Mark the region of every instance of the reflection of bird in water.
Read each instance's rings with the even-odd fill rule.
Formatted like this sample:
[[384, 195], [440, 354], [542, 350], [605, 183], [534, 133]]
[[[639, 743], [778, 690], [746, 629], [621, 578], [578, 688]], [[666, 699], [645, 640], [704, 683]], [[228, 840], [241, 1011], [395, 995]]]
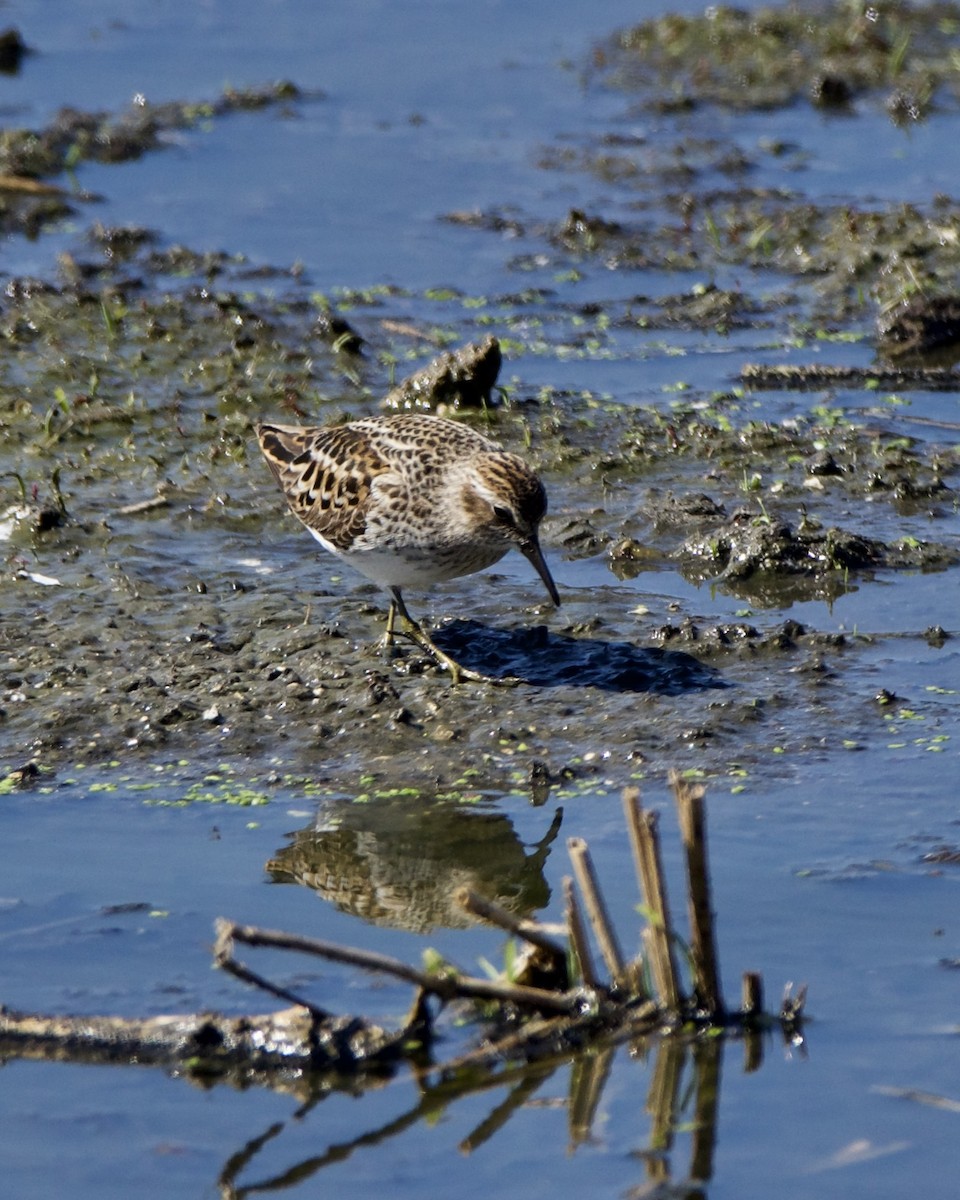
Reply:
[[454, 683], [464, 678], [498, 682], [461, 667], [435, 645], [407, 611], [400, 589], [422, 587], [485, 569], [499, 561], [512, 546], [520, 550], [538, 572], [554, 604], [561, 601], [539, 546], [538, 528], [548, 506], [543, 484], [524, 459], [461, 423], [423, 414], [360, 419], [340, 426], [314, 428], [260, 424], [256, 431], [262, 451], [292, 510], [322, 545], [392, 593], [385, 641], [391, 643], [398, 614], [403, 632], [451, 673]]
[[390, 800], [358, 805], [347, 802], [324, 807], [315, 826], [295, 833], [291, 844], [266, 863], [273, 882], [305, 884], [340, 909], [374, 923], [421, 933], [436, 928], [463, 928], [476, 922], [452, 900], [458, 888], [464, 885], [521, 918], [547, 905], [551, 894], [542, 870], [563, 819], [559, 808], [548, 830], [528, 856], [509, 818], [500, 813], [468, 810], [445, 803], [419, 803], [416, 808]]

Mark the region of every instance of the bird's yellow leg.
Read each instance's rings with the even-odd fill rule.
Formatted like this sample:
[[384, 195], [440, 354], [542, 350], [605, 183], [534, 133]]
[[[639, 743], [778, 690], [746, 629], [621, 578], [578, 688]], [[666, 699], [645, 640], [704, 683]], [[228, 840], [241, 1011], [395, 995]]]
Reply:
[[382, 645], [386, 648], [390, 648], [393, 644], [395, 632], [395, 623], [397, 612], [397, 605], [396, 600], [392, 595], [389, 607], [385, 632]]
[[451, 683], [457, 685], [464, 680], [501, 686], [516, 686], [522, 681], [513, 677], [491, 677], [462, 666], [439, 648], [417, 622], [410, 615], [401, 596], [399, 589], [392, 589], [392, 598], [388, 616], [385, 643], [391, 646], [395, 633], [395, 623], [398, 613], [403, 627], [400, 632], [451, 673]]

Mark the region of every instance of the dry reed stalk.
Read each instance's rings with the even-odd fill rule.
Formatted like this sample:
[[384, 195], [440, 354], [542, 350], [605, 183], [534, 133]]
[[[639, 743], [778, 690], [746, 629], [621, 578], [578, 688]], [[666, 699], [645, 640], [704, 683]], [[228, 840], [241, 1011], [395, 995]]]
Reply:
[[625, 788], [622, 799], [637, 874], [645, 905], [650, 915], [649, 924], [643, 935], [659, 1001], [668, 1011], [677, 1012], [683, 1003], [674, 951], [673, 933], [660, 853], [658, 813], [642, 809], [639, 788]]
[[565, 875], [563, 882], [565, 901], [565, 913], [571, 944], [579, 966], [581, 978], [586, 986], [595, 989], [601, 986], [591, 952], [581, 911], [571, 877]]
[[587, 844], [583, 838], [573, 837], [567, 840], [568, 853], [590, 922], [608, 970], [614, 983], [620, 983], [624, 977], [624, 966], [623, 957], [598, 884]]
[[704, 810], [704, 788], [684, 781], [676, 771], [670, 771], [669, 781], [674, 792], [679, 815], [680, 828], [686, 854], [691, 957], [697, 1007], [711, 1020], [721, 1020], [724, 1014], [715, 937], [714, 916], [711, 905], [711, 885], [708, 862]]

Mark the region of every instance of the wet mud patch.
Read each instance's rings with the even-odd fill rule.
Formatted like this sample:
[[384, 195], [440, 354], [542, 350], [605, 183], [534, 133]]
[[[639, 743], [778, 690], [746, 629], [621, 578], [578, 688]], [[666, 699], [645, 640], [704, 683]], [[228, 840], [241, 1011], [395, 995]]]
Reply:
[[[857, 645], [792, 624], [770, 630], [687, 619], [659, 625], [638, 622], [608, 597], [602, 622], [591, 597], [573, 597], [561, 632], [506, 631], [496, 593], [470, 602], [479, 620], [439, 626], [438, 639], [485, 670], [492, 670], [486, 647], [506, 646], [535, 679], [514, 689], [453, 686], [419, 651], [402, 648], [391, 661], [375, 645], [382, 613], [375, 603], [307, 592], [298, 605], [281, 579], [244, 590], [161, 590], [116, 594], [116, 582], [50, 599], [46, 588], [42, 609], [17, 625], [6, 616], [0, 642], [4, 674], [1, 698], [5, 771], [11, 773], [33, 764], [17, 786], [83, 786], [77, 767], [96, 782], [156, 763], [172, 766], [161, 794], [173, 802], [201, 802], [193, 787], [214, 765], [240, 775], [225, 791], [268, 797], [282, 780], [315, 796], [398, 785], [494, 795], [519, 786], [534, 788], [531, 763], [544, 763], [547, 778], [571, 796], [596, 791], [600, 778], [664, 770], [678, 761], [721, 776], [736, 762], [770, 763], [773, 746], [821, 747], [835, 741], [837, 727], [855, 728], [841, 681]], [[791, 731], [798, 709], [806, 712], [800, 739]]]
[[[904, 543], [904, 520], [952, 520], [957, 450], [905, 438], [891, 428], [861, 428], [832, 409], [759, 420], [753, 396], [732, 391], [647, 405], [538, 385], [535, 366], [546, 354], [561, 358], [572, 338], [610, 339], [611, 309], [578, 312], [545, 290], [497, 300], [508, 334], [496, 340], [460, 294], [417, 298], [453, 351], [443, 356], [410, 325], [411, 294], [389, 290], [319, 299], [294, 272], [251, 278], [242, 259], [160, 248], [153, 237], [95, 233], [93, 257], [61, 284], [12, 281], [0, 326], [6, 352], [0, 361], [5, 581], [0, 593], [3, 760], [14, 786], [59, 786], [77, 764], [108, 775], [146, 763], [172, 764], [167, 799], [194, 802], [192, 788], [211, 766], [259, 762], [249, 787], [269, 798], [272, 777], [341, 792], [367, 778], [451, 787], [469, 765], [485, 795], [527, 783], [533, 761], [575, 795], [597, 788], [607, 769], [630, 776], [684, 762], [721, 775], [745, 759], [770, 765], [772, 748], [829, 746], [848, 699], [834, 683], [857, 646], [798, 624], [721, 621], [699, 602], [638, 612], [636, 580], [676, 572], [749, 593], [753, 605], [791, 604], [798, 579], [814, 595], [833, 596], [850, 572], [933, 565], [930, 538]], [[405, 645], [392, 660], [378, 650], [386, 599], [297, 534], [256, 453], [251, 424], [267, 414], [322, 424], [390, 401], [419, 407], [430, 400], [429, 380], [439, 381], [442, 405], [480, 404], [461, 416], [536, 461], [551, 495], [544, 541], [565, 595], [560, 613], [524, 607], [528, 589], [500, 576], [479, 576], [415, 605], [453, 656], [478, 669], [526, 677], [519, 689], [454, 688], [424, 655]], [[564, 588], [565, 561], [592, 572], [593, 586]], [[799, 706], [810, 714], [802, 739], [788, 735], [783, 723]], [[733, 311], [702, 293], [708, 323]], [[397, 361], [410, 362], [412, 382], [389, 387]], [[645, 336], [641, 321], [618, 326], [618, 338]], [[949, 533], [936, 566], [953, 562]], [[542, 320], [553, 323], [556, 341], [544, 340]], [[629, 343], [608, 341], [610, 352], [630, 353]]]

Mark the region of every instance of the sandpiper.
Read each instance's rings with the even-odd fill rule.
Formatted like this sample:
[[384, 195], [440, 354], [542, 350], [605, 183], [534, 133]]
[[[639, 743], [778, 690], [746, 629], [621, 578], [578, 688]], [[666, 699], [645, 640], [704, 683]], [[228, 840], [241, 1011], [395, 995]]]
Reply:
[[543, 484], [524, 459], [461, 423], [420, 413], [358, 419], [339, 426], [305, 427], [261, 423], [255, 426], [261, 449], [292, 510], [322, 546], [392, 593], [385, 642], [392, 643], [398, 613], [404, 625], [402, 632], [449, 670], [454, 683], [466, 678], [487, 682], [503, 682], [463, 668], [438, 648], [407, 611], [400, 589], [425, 586], [488, 568], [515, 546], [532, 563], [556, 606], [561, 600], [538, 543], [538, 528], [548, 506]]

